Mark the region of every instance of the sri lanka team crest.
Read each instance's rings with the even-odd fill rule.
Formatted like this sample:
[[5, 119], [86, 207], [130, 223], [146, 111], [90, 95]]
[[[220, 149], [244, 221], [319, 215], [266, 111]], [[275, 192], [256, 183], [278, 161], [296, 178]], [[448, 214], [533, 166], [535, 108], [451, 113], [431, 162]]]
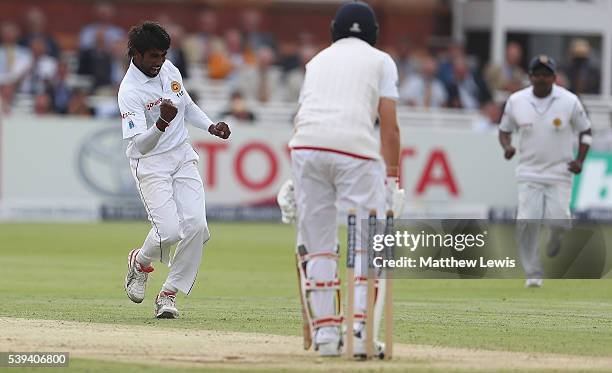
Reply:
[[171, 88], [174, 93], [178, 93], [181, 89], [181, 85], [180, 83], [176, 81], [172, 81], [171, 86]]
[[555, 118], [553, 121], [553, 123], [554, 127], [558, 129], [559, 128], [561, 127], [562, 123], [561, 119], [559, 118]]

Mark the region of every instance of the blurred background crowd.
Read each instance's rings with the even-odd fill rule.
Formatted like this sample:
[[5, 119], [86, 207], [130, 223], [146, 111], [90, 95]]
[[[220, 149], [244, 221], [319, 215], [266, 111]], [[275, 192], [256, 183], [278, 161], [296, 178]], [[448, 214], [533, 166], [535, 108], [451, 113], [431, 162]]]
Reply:
[[[59, 114], [106, 118], [118, 115], [116, 96], [118, 86], [129, 64], [126, 51], [128, 29], [119, 25], [116, 20], [120, 5], [112, 2], [91, 2], [92, 20], [84, 16], [81, 30], [67, 38], [64, 33], [59, 39], [56, 32], [48, 26], [48, 16], [42, 7], [30, 4], [20, 19], [0, 19], [0, 85], [3, 114], [8, 115], [15, 111], [26, 111], [38, 115]], [[161, 13], [154, 19], [167, 29], [173, 41], [167, 57], [179, 68], [194, 99], [201, 99], [205, 111], [207, 107], [206, 99], [198, 96], [197, 87], [209, 86], [222, 87], [225, 103], [214, 115], [252, 122], [256, 120], [255, 108], [259, 105], [290, 103], [294, 104], [298, 98], [306, 63], [319, 51], [329, 45], [329, 41], [317, 37], [307, 28], [285, 31], [292, 36], [279, 41], [279, 35], [269, 31], [265, 26], [266, 13], [260, 8], [241, 7], [234, 23], [221, 22], [218, 9], [204, 6], [192, 15], [196, 19], [188, 29], [170, 13]], [[423, 108], [457, 108], [480, 111], [485, 123], [498, 123], [505, 97], [529, 84], [525, 68], [529, 58], [520, 42], [508, 41], [505, 51], [505, 61], [501, 64], [494, 64], [466, 52], [465, 45], [446, 35], [431, 35], [423, 41], [410, 33], [389, 36], [379, 47], [392, 55], [396, 62], [400, 76], [400, 105]], [[558, 61], [557, 83], [578, 94], [600, 94], [600, 72], [592, 45], [584, 38], [571, 38], [564, 59]], [[78, 13], [66, 16], [79, 17]]]

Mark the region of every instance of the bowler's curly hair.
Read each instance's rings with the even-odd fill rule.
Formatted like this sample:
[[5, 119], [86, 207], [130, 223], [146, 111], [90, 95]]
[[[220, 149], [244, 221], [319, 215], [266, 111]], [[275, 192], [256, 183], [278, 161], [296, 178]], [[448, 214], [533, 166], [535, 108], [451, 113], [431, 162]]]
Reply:
[[156, 49], [164, 51], [169, 49], [171, 41], [170, 37], [166, 30], [159, 24], [154, 22], [146, 21], [141, 25], [132, 27], [129, 32], [128, 37], [128, 56], [133, 57], [137, 51], [138, 52], [143, 55], [146, 51]]

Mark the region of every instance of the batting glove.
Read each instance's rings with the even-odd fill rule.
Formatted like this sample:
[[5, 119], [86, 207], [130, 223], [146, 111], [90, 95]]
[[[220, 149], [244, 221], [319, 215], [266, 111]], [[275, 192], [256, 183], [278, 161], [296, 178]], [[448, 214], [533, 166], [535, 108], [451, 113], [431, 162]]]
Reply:
[[399, 178], [394, 176], [387, 176], [385, 180], [386, 196], [386, 201], [387, 209], [391, 209], [394, 213], [394, 216], [399, 218], [403, 212], [404, 208], [405, 198], [405, 190], [399, 188]]
[[281, 187], [279, 192], [277, 196], [277, 201], [281, 211], [282, 215], [282, 222], [286, 224], [291, 224], [296, 220], [297, 208], [294, 191], [293, 180], [287, 180]]

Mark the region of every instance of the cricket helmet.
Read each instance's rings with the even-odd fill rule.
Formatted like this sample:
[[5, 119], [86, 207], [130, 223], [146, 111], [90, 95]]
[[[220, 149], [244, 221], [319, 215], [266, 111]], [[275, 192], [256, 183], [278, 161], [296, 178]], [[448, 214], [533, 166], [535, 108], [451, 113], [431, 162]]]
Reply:
[[339, 8], [331, 25], [332, 40], [335, 42], [340, 39], [353, 36], [363, 40], [374, 46], [378, 37], [379, 28], [374, 11], [368, 4], [360, 1], [353, 1], [343, 5]]

